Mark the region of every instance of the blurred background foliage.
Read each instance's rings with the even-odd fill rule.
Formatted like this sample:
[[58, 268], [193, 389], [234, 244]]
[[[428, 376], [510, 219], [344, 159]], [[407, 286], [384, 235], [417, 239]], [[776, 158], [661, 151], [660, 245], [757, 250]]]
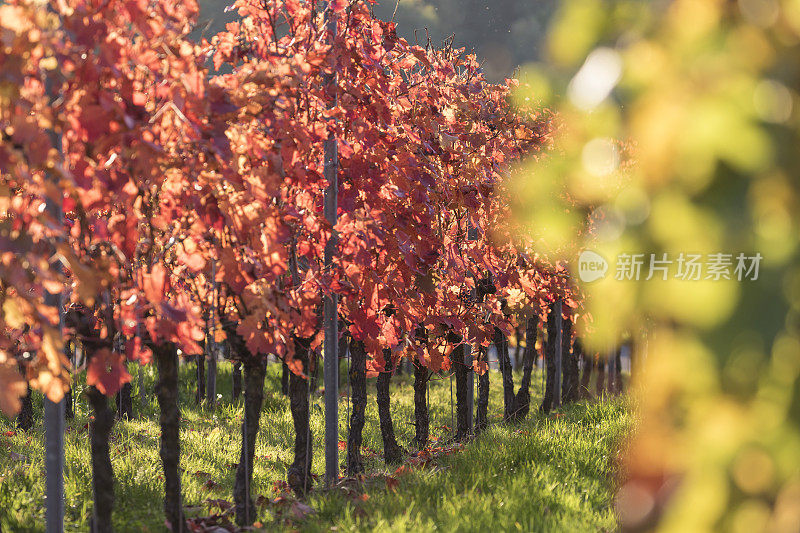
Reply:
[[[636, 379], [637, 405], [641, 415], [637, 431], [621, 455], [624, 467], [617, 503], [625, 530], [693, 531], [800, 531], [800, 263], [798, 259], [800, 170], [798, 94], [800, 81], [800, 2], [794, 0], [711, 0], [635, 1], [566, 0], [558, 6], [537, 59], [521, 68], [520, 103], [537, 102], [558, 112], [559, 128], [552, 154], [519, 170], [512, 195], [518, 216], [535, 235], [547, 236], [555, 250], [572, 241], [572, 257], [564, 257], [574, 268], [579, 248], [594, 249], [613, 264], [619, 253], [668, 254], [673, 261], [681, 253], [763, 255], [756, 281], [674, 280], [675, 263], [668, 280], [616, 281], [613, 266], [605, 279], [584, 286], [595, 327], [584, 334], [600, 350], [627, 332], [640, 332], [638, 353], [648, 357]], [[596, 223], [590, 235], [577, 239], [575, 210], [591, 213]]]
[[[619, 253], [670, 254], [759, 253], [763, 256], [757, 281], [678, 281], [674, 263], [667, 281], [615, 281], [613, 267], [605, 279], [584, 286], [593, 329], [581, 331], [589, 345], [602, 351], [632, 332], [643, 360], [634, 381], [641, 422], [620, 457], [623, 472], [617, 504], [624, 530], [800, 532], [800, 242], [800, 112], [800, 0], [401, 0], [394, 17], [403, 36], [437, 45], [454, 33], [454, 44], [476, 52], [491, 80], [516, 74], [523, 83], [513, 97], [522, 105], [542, 105], [559, 113], [553, 152], [516, 170], [511, 195], [519, 221], [540, 241], [543, 253], [559, 250], [574, 268], [579, 249], [591, 248], [613, 263]], [[226, 0], [200, 0], [209, 36], [234, 17], [223, 12]], [[395, 0], [386, 0], [374, 8], [386, 20], [395, 12]], [[597, 222], [588, 236], [578, 223], [587, 212]]]

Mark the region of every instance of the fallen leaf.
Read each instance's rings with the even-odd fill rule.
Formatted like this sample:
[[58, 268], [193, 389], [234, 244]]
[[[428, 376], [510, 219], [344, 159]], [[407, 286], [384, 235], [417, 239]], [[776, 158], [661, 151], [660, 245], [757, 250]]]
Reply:
[[300, 502], [295, 502], [290, 509], [290, 514], [293, 518], [298, 519], [302, 519], [314, 512], [313, 508], [307, 505]]

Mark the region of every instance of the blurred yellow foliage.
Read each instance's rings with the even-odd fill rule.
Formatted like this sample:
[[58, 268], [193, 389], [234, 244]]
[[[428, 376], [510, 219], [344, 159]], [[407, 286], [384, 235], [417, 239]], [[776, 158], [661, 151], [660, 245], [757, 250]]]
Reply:
[[[548, 59], [521, 69], [522, 85], [514, 97], [518, 103], [538, 102], [558, 112], [559, 131], [554, 152], [520, 169], [512, 198], [518, 218], [539, 241], [544, 253], [566, 253], [574, 274], [579, 250], [591, 249], [611, 262], [622, 254], [645, 254], [640, 281], [616, 279], [613, 266], [604, 279], [583, 285], [594, 329], [581, 332], [589, 346], [601, 349], [627, 332], [646, 332], [646, 340], [640, 339], [638, 353], [646, 356], [634, 387], [641, 422], [624, 451], [626, 463], [616, 504], [625, 531], [800, 531], [800, 226], [800, 114], [797, 109], [800, 86], [800, 0], [675, 0], [662, 2], [566, 0], [549, 34]], [[676, 279], [674, 262], [666, 280], [660, 274], [645, 280], [652, 258], [697, 254], [704, 258], [717, 253], [731, 254], [734, 267], [738, 253], [763, 257], [757, 279], [707, 279], [705, 270], [697, 281]], [[581, 213], [590, 213], [594, 224], [589, 233], [577, 226]]]

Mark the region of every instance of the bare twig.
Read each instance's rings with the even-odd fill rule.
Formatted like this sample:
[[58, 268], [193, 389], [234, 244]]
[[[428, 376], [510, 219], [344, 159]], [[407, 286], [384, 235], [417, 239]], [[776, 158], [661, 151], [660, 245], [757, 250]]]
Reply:
[[394, 22], [394, 20], [398, 10], [400, 2], [400, 0], [397, 0], [390, 22]]

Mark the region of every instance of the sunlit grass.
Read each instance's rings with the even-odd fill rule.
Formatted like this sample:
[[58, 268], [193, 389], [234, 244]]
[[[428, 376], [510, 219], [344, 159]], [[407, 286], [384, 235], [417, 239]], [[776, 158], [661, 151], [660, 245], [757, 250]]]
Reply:
[[[502, 397], [500, 375], [492, 372], [489, 431], [460, 452], [436, 458], [427, 465], [397, 475], [383, 464], [373, 379], [369, 384], [369, 398], [363, 442], [367, 475], [363, 486], [367, 496], [354, 497], [354, 490], [314, 490], [307, 503], [316, 511], [310, 517], [289, 519], [273, 505], [259, 507], [259, 519], [267, 530], [291, 525], [313, 531], [329, 530], [334, 524], [339, 530], [374, 529], [399, 531], [454, 530], [613, 530], [615, 525], [612, 501], [615, 446], [631, 422], [623, 401], [579, 404], [549, 418], [535, 413], [518, 426], [501, 425]], [[183, 500], [189, 516], [212, 514], [206, 500], [232, 500], [232, 490], [241, 441], [242, 401], [231, 401], [231, 365], [220, 364], [218, 392], [222, 397], [213, 413], [194, 404], [194, 364], [181, 368], [181, 453]], [[134, 386], [134, 411], [145, 416], [115, 424], [111, 440], [111, 455], [116, 478], [114, 524], [116, 531], [163, 531], [163, 483], [159, 453], [158, 407], [153, 391], [154, 368], [145, 368], [146, 403], [142, 406]], [[41, 398], [34, 398], [35, 428], [28, 433], [16, 431], [7, 419], [0, 419], [0, 523], [6, 531], [43, 531], [43, 439]], [[270, 364], [254, 465], [253, 493], [274, 500], [291, 461], [294, 432], [287, 399], [280, 394], [280, 366]], [[77, 398], [75, 420], [68, 422], [65, 440], [66, 531], [85, 531], [92, 507], [91, 468], [87, 426], [90, 414], [83, 398]], [[413, 437], [413, 391], [408, 374], [393, 380], [392, 413], [399, 442], [406, 447]], [[433, 446], [442, 444], [452, 428], [449, 378], [431, 381], [430, 393]], [[322, 397], [314, 394], [311, 415], [314, 449], [313, 472], [322, 478], [324, 425]], [[340, 440], [347, 440], [347, 385], [340, 388]], [[532, 388], [534, 410], [541, 396], [541, 375], [535, 376]]]

